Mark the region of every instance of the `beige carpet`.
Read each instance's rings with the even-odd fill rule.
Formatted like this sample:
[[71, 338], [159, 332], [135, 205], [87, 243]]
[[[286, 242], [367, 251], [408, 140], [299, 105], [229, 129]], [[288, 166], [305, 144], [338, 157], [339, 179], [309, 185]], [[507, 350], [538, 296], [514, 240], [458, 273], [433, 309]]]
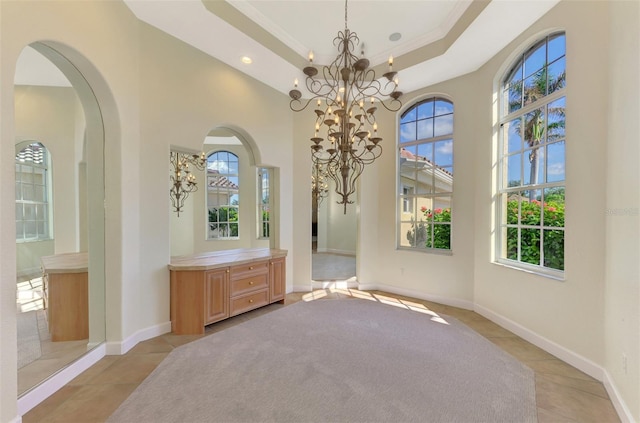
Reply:
[[175, 349], [114, 413], [108, 422], [357, 422], [499, 422], [520, 423], [537, 421], [533, 372], [484, 338], [454, 319], [411, 311], [367, 300], [351, 299], [300, 302], [272, 312]]

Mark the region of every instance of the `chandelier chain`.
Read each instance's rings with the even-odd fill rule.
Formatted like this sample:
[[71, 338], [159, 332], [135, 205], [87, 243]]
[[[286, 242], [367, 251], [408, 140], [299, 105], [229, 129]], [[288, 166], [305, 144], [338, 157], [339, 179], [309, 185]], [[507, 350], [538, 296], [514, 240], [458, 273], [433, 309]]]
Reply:
[[344, 12], [345, 18], [345, 33], [347, 29], [348, 28], [347, 17], [348, 9], [347, 4], [348, 0], [345, 0], [345, 14]]

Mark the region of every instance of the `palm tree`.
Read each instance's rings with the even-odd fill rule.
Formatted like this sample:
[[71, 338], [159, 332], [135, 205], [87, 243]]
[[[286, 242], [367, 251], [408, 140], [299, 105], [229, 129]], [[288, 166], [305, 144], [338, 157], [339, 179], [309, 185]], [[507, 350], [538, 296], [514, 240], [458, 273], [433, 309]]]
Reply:
[[[565, 111], [564, 107], [549, 107], [547, 111], [548, 116], [554, 116], [559, 119], [546, 125], [545, 112], [543, 108], [539, 108], [527, 113], [524, 117], [524, 140], [531, 149], [528, 157], [530, 164], [530, 183], [534, 183], [538, 180], [539, 174], [539, 148], [545, 134], [545, 126], [551, 131], [557, 129], [564, 128], [565, 122]], [[534, 75], [533, 83], [522, 90], [523, 81], [517, 82], [516, 89], [511, 91], [511, 96], [509, 104], [509, 110], [514, 110], [520, 108], [523, 100], [525, 105], [532, 103], [561, 88], [565, 86], [566, 76], [565, 71], [550, 81], [548, 81], [548, 72], [546, 65]], [[522, 121], [520, 119], [515, 122], [515, 127], [518, 133], [520, 133], [520, 126]], [[535, 200], [535, 193], [532, 189], [529, 193], [529, 201]]]

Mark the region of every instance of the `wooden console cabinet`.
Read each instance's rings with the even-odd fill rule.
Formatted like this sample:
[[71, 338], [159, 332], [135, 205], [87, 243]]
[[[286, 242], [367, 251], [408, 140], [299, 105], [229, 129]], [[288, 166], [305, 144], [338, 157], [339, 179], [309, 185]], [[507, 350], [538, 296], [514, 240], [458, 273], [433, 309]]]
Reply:
[[276, 302], [284, 302], [286, 275], [286, 251], [270, 249], [236, 249], [176, 257], [172, 257], [170, 267], [170, 316], [172, 324], [172, 331], [177, 334], [202, 334], [206, 325]]
[[48, 326], [52, 342], [81, 340], [89, 338], [88, 307], [88, 253], [67, 253], [41, 257], [44, 288], [44, 300], [47, 313]]

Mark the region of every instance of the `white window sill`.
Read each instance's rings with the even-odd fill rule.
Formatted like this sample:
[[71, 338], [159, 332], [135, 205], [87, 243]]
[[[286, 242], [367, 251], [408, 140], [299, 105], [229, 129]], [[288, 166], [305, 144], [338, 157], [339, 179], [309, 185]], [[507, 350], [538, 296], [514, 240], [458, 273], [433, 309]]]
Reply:
[[565, 273], [561, 271], [557, 271], [549, 270], [541, 268], [537, 268], [533, 266], [529, 267], [525, 265], [520, 266], [520, 263], [511, 262], [503, 261], [494, 261], [493, 264], [498, 266], [507, 268], [523, 272], [530, 274], [547, 278], [559, 281], [566, 281]]

